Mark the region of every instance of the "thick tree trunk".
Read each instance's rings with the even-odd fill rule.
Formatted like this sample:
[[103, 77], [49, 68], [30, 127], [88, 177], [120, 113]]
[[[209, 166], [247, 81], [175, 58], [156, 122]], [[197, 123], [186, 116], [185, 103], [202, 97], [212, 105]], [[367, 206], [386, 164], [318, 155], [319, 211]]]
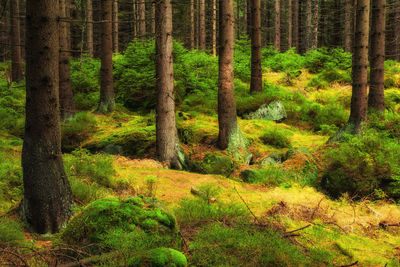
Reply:
[[113, 71], [112, 62], [112, 0], [101, 0], [101, 12], [102, 16], [101, 33], [101, 67], [100, 74], [101, 78], [100, 85], [100, 100], [98, 108], [98, 112], [105, 114], [113, 111], [115, 102], [114, 101], [113, 76], [112, 71]]
[[55, 233], [67, 221], [71, 214], [72, 200], [72, 195], [69, 183], [64, 170], [62, 159], [59, 108], [59, 27], [58, 23], [59, 13], [59, 0], [37, 0], [35, 1], [27, 1], [26, 30], [26, 70], [26, 117], [25, 132], [22, 156], [23, 177], [24, 185], [24, 199], [21, 205], [21, 213], [36, 232], [41, 233]]
[[212, 16], [212, 53], [215, 57], [217, 54], [217, 3], [216, 1], [218, 0], [212, 0], [212, 5], [213, 9]]
[[252, 29], [251, 38], [251, 79], [250, 92], [262, 92], [262, 79], [261, 56], [261, 5], [260, 0], [251, 0], [251, 12], [252, 10], [251, 18], [252, 24], [251, 31]]
[[156, 150], [158, 159], [162, 162], [166, 163], [169, 167], [180, 168], [178, 156], [178, 140], [176, 126], [174, 91], [173, 49], [172, 28], [172, 9], [170, 0], [158, 0], [156, 11], [156, 23], [157, 27], [156, 34], [156, 65], [157, 89], [156, 144]]
[[190, 0], [190, 48], [193, 49], [195, 48], [195, 19], [194, 4], [194, 0]]
[[199, 5], [200, 3], [199, 10], [199, 45], [201, 50], [204, 51], [206, 50], [206, 38], [205, 19], [205, 0], [200, 0]]
[[16, 82], [20, 82], [23, 78], [22, 63], [21, 50], [20, 39], [20, 35], [19, 12], [19, 0], [11, 0], [9, 4], [10, 4], [10, 22], [11, 28], [10, 32], [11, 48], [11, 81]]
[[113, 31], [112, 37], [113, 41], [113, 49], [114, 53], [118, 53], [119, 51], [119, 38], [118, 40], [119, 35], [119, 31], [118, 12], [118, 0], [113, 0], [113, 12], [112, 10]]
[[344, 31], [344, 48], [345, 52], [351, 52], [352, 50], [352, 39], [353, 35], [352, 26], [353, 21], [352, 18], [353, 0], [345, 0], [345, 8], [344, 13], [345, 11]]
[[296, 48], [298, 52], [299, 46], [299, 2], [298, 0], [294, 0], [293, 7], [293, 31], [292, 29], [293, 35], [293, 46], [296, 47]]
[[352, 87], [351, 110], [349, 121], [350, 124], [355, 126], [355, 131], [358, 131], [361, 123], [367, 119], [367, 82], [368, 52], [369, 28], [370, 0], [358, 0], [357, 3], [356, 25], [354, 43], [354, 48], [352, 72]]
[[386, 16], [386, 0], [372, 0], [372, 19], [371, 28], [370, 71], [370, 88], [368, 102], [368, 107], [369, 111], [379, 111], [384, 112], [385, 108], [384, 99], [384, 72], [385, 50], [385, 38]]
[[288, 0], [288, 49], [291, 49], [292, 45], [293, 31], [293, 15], [292, 17], [293, 11], [292, 4], [293, 0]]
[[315, 0], [313, 15], [313, 25], [312, 42], [312, 49], [317, 49], [318, 45], [318, 36], [319, 18], [319, 0]]
[[146, 13], [145, 0], [139, 0], [138, 5], [139, 23], [139, 34], [140, 38], [146, 38]]
[[92, 58], [94, 55], [93, 36], [93, 11], [92, 0], [86, 0], [86, 7], [87, 25], [86, 31], [87, 35], [87, 45], [88, 53]]
[[306, 0], [306, 22], [305, 40], [305, 50], [307, 51], [311, 48], [312, 40], [312, 0]]
[[[70, 60], [69, 62], [70, 54], [70, 48], [68, 34], [69, 36], [68, 27], [68, 22], [60, 22], [59, 24], [60, 28], [59, 33], [60, 46], [59, 63], [59, 94], [60, 110], [60, 114], [61, 122], [73, 116], [75, 112], [75, 108], [74, 104], [72, 86], [70, 71]], [[67, 17], [67, 7], [66, 0], [59, 0], [60, 10], [60, 17]]]
[[275, 31], [274, 46], [276, 50], [280, 51], [280, 14], [280, 0], [275, 0], [275, 18], [274, 16], [275, 22]]

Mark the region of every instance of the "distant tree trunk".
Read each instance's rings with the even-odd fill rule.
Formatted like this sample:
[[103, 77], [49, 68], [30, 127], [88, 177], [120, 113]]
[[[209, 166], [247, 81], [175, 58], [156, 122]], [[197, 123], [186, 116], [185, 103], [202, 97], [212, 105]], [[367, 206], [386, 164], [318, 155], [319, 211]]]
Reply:
[[296, 48], [298, 52], [299, 46], [299, 2], [298, 0], [294, 0], [293, 9], [293, 31], [292, 29], [293, 35], [293, 46], [296, 47]]
[[233, 0], [220, 0], [219, 11], [219, 26], [220, 31], [219, 42], [219, 79], [218, 102], [218, 113], [219, 129], [218, 144], [221, 149], [226, 149], [229, 145], [232, 136], [238, 129], [235, 100], [234, 95], [234, 68], [233, 64], [234, 54], [234, 4]]
[[292, 45], [293, 31], [293, 18], [292, 13], [293, 15], [292, 1], [294, 0], [288, 0], [288, 49], [291, 49]]
[[152, 35], [155, 36], [156, 28], [155, 16], [156, 10], [156, 3], [154, 2], [152, 2], [151, 7], [151, 20], [152, 24], [151, 25]]
[[205, 19], [205, 0], [200, 0], [199, 13], [199, 35], [199, 45], [201, 50], [204, 51], [206, 50], [206, 38]]
[[[69, 62], [70, 54], [70, 46], [68, 43], [68, 22], [60, 22], [59, 37], [60, 48], [59, 59], [59, 92], [60, 110], [60, 114], [61, 122], [73, 116], [75, 112], [75, 108], [74, 104], [72, 86], [70, 71], [70, 60]], [[59, 0], [60, 10], [60, 17], [67, 17], [67, 9], [66, 0]]]
[[11, 28], [10, 32], [11, 48], [11, 65], [12, 63], [11, 72], [11, 81], [16, 82], [20, 82], [23, 78], [22, 64], [20, 36], [19, 13], [19, 0], [10, 0], [10, 22]]
[[156, 13], [156, 23], [157, 27], [156, 34], [156, 65], [157, 87], [157, 100], [156, 133], [156, 146], [157, 156], [160, 161], [167, 163], [168, 166], [174, 168], [180, 168], [177, 149], [178, 145], [178, 140], [176, 126], [175, 111], [174, 88], [173, 50], [172, 27], [172, 9], [170, 0], [159, 0], [157, 4]]
[[384, 112], [385, 108], [384, 99], [384, 72], [385, 50], [385, 38], [386, 16], [386, 0], [372, 0], [372, 17], [371, 30], [370, 71], [370, 88], [368, 101], [368, 105], [369, 111], [379, 111]]
[[352, 19], [352, 11], [353, 5], [352, 7], [353, 1], [354, 0], [345, 0], [345, 8], [344, 12], [345, 12], [344, 32], [344, 48], [345, 52], [351, 52], [352, 50], [352, 38], [353, 34], [352, 27], [353, 20]]
[[244, 4], [243, 11], [244, 31], [245, 31], [247, 35], [249, 35], [248, 22], [248, 1], [250, 0], [243, 0]]
[[101, 11], [102, 15], [101, 32], [101, 67], [100, 74], [101, 78], [100, 85], [100, 100], [98, 108], [98, 112], [105, 114], [113, 111], [115, 102], [114, 101], [113, 77], [112, 54], [112, 0], [101, 0]]
[[275, 0], [275, 33], [274, 46], [276, 50], [280, 51], [280, 14], [280, 0]]
[[217, 4], [216, 0], [212, 0], [212, 5], [213, 9], [212, 16], [212, 53], [215, 57], [217, 54], [217, 43], [216, 45], [217, 39]]
[[139, 22], [139, 34], [140, 38], [146, 38], [146, 13], [145, 0], [137, 0], [139, 1], [138, 4]]
[[305, 50], [307, 51], [311, 48], [312, 32], [312, 0], [306, 0], [306, 23], [305, 40]]
[[353, 61], [352, 72], [352, 87], [351, 110], [349, 121], [349, 124], [355, 125], [355, 132], [359, 131], [360, 125], [367, 117], [367, 82], [368, 52], [369, 28], [370, 0], [358, 0], [357, 4], [356, 27], [355, 31]]
[[251, 19], [252, 24], [251, 27], [252, 32], [251, 35], [251, 79], [250, 92], [262, 92], [262, 79], [261, 56], [261, 5], [260, 0], [251, 0], [251, 12], [252, 10]]
[[137, 36], [137, 32], [138, 18], [137, 14], [136, 1], [134, 0], [132, 0], [132, 6], [133, 22], [133, 38], [135, 39]]
[[26, 117], [24, 141], [22, 153], [22, 160], [24, 191], [24, 198], [20, 206], [22, 215], [37, 233], [55, 233], [67, 221], [71, 214], [72, 202], [72, 195], [70, 186], [64, 170], [61, 151], [61, 137], [59, 109], [59, 27], [58, 23], [59, 15], [59, 0], [38, 0], [34, 1], [27, 1], [26, 30]]
[[190, 0], [190, 34], [190, 48], [193, 49], [195, 48], [195, 23], [194, 6], [194, 0]]
[[317, 49], [318, 45], [318, 36], [319, 18], [319, 0], [315, 0], [313, 16], [313, 26], [312, 43], [312, 49]]
[[88, 21], [86, 30], [87, 32], [87, 43], [88, 53], [92, 58], [94, 55], [93, 36], [93, 11], [92, 0], [86, 0], [86, 11], [87, 21]]
[[394, 27], [395, 45], [395, 54], [396, 52], [395, 59], [396, 57], [397, 61], [400, 61], [400, 1], [396, 1], [395, 4], [395, 19], [394, 23], [395, 23]]
[[119, 51], [119, 38], [118, 40], [119, 35], [119, 31], [118, 14], [118, 0], [113, 0], [113, 11], [112, 15], [113, 27], [113, 32], [112, 36], [113, 42], [113, 49], [114, 53], [118, 53]]

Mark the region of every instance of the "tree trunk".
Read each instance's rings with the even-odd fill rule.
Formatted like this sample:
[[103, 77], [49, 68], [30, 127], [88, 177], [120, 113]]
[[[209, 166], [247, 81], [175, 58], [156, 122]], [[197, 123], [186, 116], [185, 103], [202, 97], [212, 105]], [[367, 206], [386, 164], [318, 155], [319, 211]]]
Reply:
[[194, 4], [194, 0], [190, 0], [190, 48], [193, 49], [195, 48], [195, 19]]
[[305, 40], [305, 50], [307, 51], [311, 48], [312, 32], [312, 0], [306, 0], [306, 23]]
[[151, 23], [152, 21], [151, 27], [152, 35], [155, 36], [156, 28], [155, 16], [156, 10], [156, 4], [157, 3], [153, 2], [151, 4]]
[[235, 100], [234, 95], [234, 68], [233, 64], [234, 54], [234, 4], [233, 0], [220, 0], [219, 11], [219, 23], [220, 27], [219, 46], [219, 79], [218, 102], [218, 113], [219, 129], [218, 144], [221, 149], [225, 149], [228, 148], [232, 136], [238, 129]]
[[299, 2], [298, 0], [294, 0], [293, 7], [293, 31], [292, 29], [293, 35], [293, 46], [296, 47], [297, 51], [299, 50]]
[[277, 51], [280, 51], [280, 0], [275, 0], [275, 33], [274, 46]]
[[11, 48], [11, 81], [16, 82], [23, 80], [22, 61], [21, 53], [20, 36], [19, 13], [19, 0], [10, 0], [10, 22], [11, 28], [10, 32]]
[[112, 15], [113, 27], [113, 32], [112, 36], [113, 42], [113, 49], [114, 53], [118, 53], [119, 51], [119, 38], [118, 40], [119, 35], [119, 31], [118, 14], [118, 0], [113, 0], [113, 11]]
[[[72, 86], [70, 71], [70, 60], [69, 62], [70, 54], [70, 46], [68, 43], [69, 40], [68, 35], [69, 35], [68, 28], [68, 22], [60, 22], [59, 24], [60, 28], [59, 33], [60, 46], [59, 61], [59, 92], [60, 110], [60, 114], [61, 122], [73, 116], [75, 112], [75, 108], [74, 104]], [[67, 17], [67, 7], [66, 0], [59, 0], [60, 10], [60, 17]]]
[[204, 51], [206, 50], [206, 38], [205, 19], [205, 0], [200, 0], [199, 5], [200, 3], [199, 10], [199, 45], [201, 50]]
[[87, 25], [87, 30], [86, 28], [87, 36], [87, 45], [88, 53], [92, 58], [94, 55], [93, 36], [93, 11], [92, 0], [86, 0], [86, 7]]
[[293, 15], [292, 2], [294, 0], [288, 0], [288, 49], [291, 49], [292, 45], [293, 31], [293, 18], [292, 13]]
[[69, 183], [64, 170], [61, 151], [61, 141], [59, 107], [59, 27], [58, 23], [59, 15], [59, 0], [38, 0], [34, 1], [27, 1], [26, 30], [26, 117], [25, 132], [22, 155], [23, 180], [24, 184], [24, 198], [20, 206], [22, 215], [37, 233], [55, 233], [67, 221], [71, 214], [72, 200], [72, 195]]
[[138, 4], [139, 22], [139, 34], [140, 38], [146, 38], [146, 13], [145, 0], [137, 0], [139, 1]]
[[344, 13], [345, 11], [344, 38], [344, 48], [345, 52], [351, 52], [352, 50], [352, 38], [353, 34], [352, 29], [352, 22], [353, 24], [352, 16], [353, 0], [345, 0], [345, 8]]
[[396, 57], [397, 61], [400, 61], [400, 1], [396, 1], [395, 3], [395, 7], [394, 7], [396, 11], [395, 12], [394, 30], [395, 42], [395, 54], [396, 52], [395, 59]]
[[370, 88], [368, 102], [368, 107], [369, 111], [379, 111], [384, 112], [385, 108], [384, 101], [384, 72], [385, 50], [385, 38], [386, 16], [386, 0], [372, 0], [372, 16], [371, 31], [370, 74]]
[[100, 100], [97, 112], [105, 114], [113, 111], [115, 102], [114, 101], [113, 76], [112, 71], [113, 71], [112, 60], [112, 0], [101, 0], [101, 12], [102, 16], [101, 33], [101, 65], [100, 74], [101, 78], [100, 85]]
[[172, 29], [172, 9], [170, 0], [161, 0], [157, 3], [156, 14], [156, 23], [157, 27], [156, 34], [156, 65], [157, 87], [157, 101], [156, 132], [156, 150], [159, 161], [164, 162], [170, 167], [176, 168], [180, 168], [177, 150], [178, 146], [178, 141], [176, 126], [174, 90], [173, 48]]
[[212, 16], [212, 53], [215, 57], [217, 54], [217, 44], [216, 46], [217, 38], [217, 4], [216, 0], [212, 0], [212, 5], [213, 9]]
[[252, 32], [251, 35], [251, 79], [250, 92], [262, 92], [262, 79], [261, 56], [261, 5], [260, 0], [251, 0], [251, 12], [252, 10], [251, 19], [252, 24], [251, 27]]
[[356, 26], [354, 42], [354, 48], [352, 72], [352, 87], [351, 110], [349, 121], [350, 124], [355, 126], [355, 131], [358, 131], [361, 123], [367, 119], [367, 82], [368, 52], [369, 28], [370, 0], [358, 0], [357, 5]]
[[315, 0], [313, 16], [313, 26], [312, 43], [312, 49], [317, 49], [318, 45], [318, 35], [319, 17], [319, 0]]
[[243, 11], [243, 17], [244, 31], [245, 31], [247, 35], [249, 35], [248, 22], [248, 1], [250, 0], [243, 0], [244, 4]]

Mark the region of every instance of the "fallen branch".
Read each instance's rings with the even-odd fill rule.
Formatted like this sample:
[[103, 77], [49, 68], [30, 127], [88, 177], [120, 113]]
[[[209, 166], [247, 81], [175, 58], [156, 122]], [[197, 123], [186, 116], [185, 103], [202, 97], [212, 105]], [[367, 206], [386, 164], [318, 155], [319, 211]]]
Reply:
[[324, 196], [323, 199], [322, 197], [320, 201], [319, 201], [317, 206], [314, 210], [311, 216], [311, 221], [313, 219], [316, 212], [320, 207], [320, 205], [325, 198]]
[[348, 265], [342, 265], [339, 267], [349, 267], [354, 266], [359, 263], [357, 262], [359, 261], [355, 261], [355, 262]]
[[285, 237], [287, 237], [292, 236], [290, 234], [303, 230], [311, 226], [311, 224], [309, 224], [305, 226], [294, 230], [288, 232], [284, 232], [283, 235]]
[[235, 186], [234, 189], [243, 203], [244, 203], [248, 210], [260, 226], [265, 226], [251, 210], [248, 205], [242, 197], [236, 188]]

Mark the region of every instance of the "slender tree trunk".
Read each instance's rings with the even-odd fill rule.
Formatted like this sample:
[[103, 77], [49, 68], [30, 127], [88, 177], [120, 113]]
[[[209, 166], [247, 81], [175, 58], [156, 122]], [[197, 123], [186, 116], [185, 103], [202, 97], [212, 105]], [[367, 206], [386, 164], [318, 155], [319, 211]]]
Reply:
[[69, 183], [64, 170], [61, 151], [61, 141], [59, 109], [59, 27], [58, 23], [59, 13], [59, 0], [38, 0], [34, 1], [27, 1], [26, 30], [26, 54], [27, 58], [26, 65], [26, 117], [25, 132], [22, 156], [23, 179], [24, 185], [24, 199], [20, 207], [23, 216], [37, 233], [55, 233], [67, 221], [71, 214], [72, 200], [72, 195]]
[[350, 52], [352, 51], [351, 46], [352, 48], [352, 38], [353, 34], [352, 29], [352, 22], [353, 24], [352, 16], [353, 0], [345, 0], [345, 8], [344, 13], [345, 11], [344, 31], [344, 48], [345, 52]]
[[275, 0], [275, 33], [274, 46], [276, 50], [280, 51], [280, 14], [280, 0]]
[[311, 48], [312, 32], [312, 0], [306, 0], [306, 23], [305, 40], [305, 50], [307, 51]]
[[132, 0], [132, 6], [133, 22], [133, 37], [134, 39], [137, 38], [137, 32], [138, 18], [137, 14], [136, 1], [134, 0]]
[[385, 50], [385, 38], [386, 16], [386, 0], [372, 0], [372, 16], [371, 31], [370, 74], [370, 88], [368, 101], [368, 105], [369, 111], [379, 111], [384, 112], [385, 108], [384, 99], [384, 72]]
[[138, 4], [139, 22], [139, 34], [140, 38], [145, 38], [146, 36], [146, 13], [145, 0], [137, 0], [139, 1]]
[[190, 48], [193, 49], [195, 48], [195, 14], [194, 9], [195, 11], [194, 4], [194, 0], [190, 0]]
[[156, 4], [154, 1], [151, 5], [151, 20], [152, 24], [151, 25], [152, 35], [155, 36], [156, 30], [156, 23], [155, 18], [156, 8]]
[[292, 17], [293, 11], [292, 4], [293, 0], [288, 0], [288, 49], [291, 49], [292, 45], [293, 31], [293, 15]]
[[358, 131], [361, 123], [367, 119], [367, 82], [368, 52], [369, 28], [370, 0], [358, 0], [357, 4], [356, 27], [355, 31], [354, 46], [355, 50], [353, 55], [352, 78], [352, 87], [351, 110], [349, 121], [349, 124], [355, 125], [355, 131]]
[[10, 4], [10, 22], [11, 28], [10, 32], [11, 48], [11, 81], [18, 82], [22, 80], [23, 78], [22, 64], [20, 35], [19, 14], [19, 0], [11, 0], [9, 4]]
[[396, 52], [395, 59], [396, 57], [397, 61], [400, 61], [400, 1], [396, 1], [395, 4], [395, 19], [394, 23], [395, 23], [394, 27], [395, 45], [395, 54]]
[[248, 1], [250, 0], [243, 0], [244, 4], [243, 11], [244, 31], [245, 31], [247, 35], [249, 35], [248, 22]]
[[92, 58], [94, 55], [93, 36], [93, 9], [92, 0], [86, 0], [86, 11], [87, 21], [88, 21], [86, 30], [87, 34], [87, 43], [88, 53]]
[[157, 2], [156, 17], [157, 32], [156, 35], [156, 65], [157, 87], [157, 106], [156, 129], [156, 144], [157, 156], [160, 161], [167, 163], [168, 167], [180, 168], [177, 150], [178, 144], [177, 139], [178, 141], [176, 126], [175, 111], [174, 88], [173, 50], [172, 29], [172, 9], [170, 0], [160, 0]]
[[317, 49], [318, 45], [318, 36], [319, 18], [319, 0], [315, 0], [313, 16], [313, 26], [312, 43], [312, 49]]
[[298, 52], [299, 46], [299, 2], [298, 0], [294, 0], [293, 7], [293, 31], [292, 29], [293, 35], [293, 46], [295, 46]]
[[200, 0], [199, 13], [199, 20], [200, 18], [199, 25], [199, 41], [200, 49], [203, 51], [207, 50], [206, 49], [206, 38], [205, 19], [205, 0]]
[[215, 57], [217, 54], [217, 3], [216, 1], [218, 0], [212, 0], [213, 13], [212, 14], [212, 53]]
[[113, 27], [113, 32], [112, 36], [113, 42], [113, 49], [114, 53], [118, 53], [119, 51], [119, 38], [118, 40], [119, 35], [119, 31], [118, 12], [118, 0], [113, 0], [113, 11], [112, 15]]
[[114, 101], [113, 76], [112, 71], [113, 71], [112, 60], [112, 0], [101, 0], [101, 12], [102, 16], [101, 33], [101, 67], [100, 74], [101, 78], [100, 85], [100, 100], [98, 108], [98, 112], [105, 114], [113, 111], [115, 102]]
[[261, 5], [260, 0], [251, 0], [251, 12], [252, 10], [251, 19], [252, 23], [251, 28], [252, 31], [251, 36], [251, 79], [250, 92], [262, 92], [262, 79], [261, 56]]
[[[59, 92], [60, 110], [60, 114], [61, 122], [73, 116], [75, 112], [75, 108], [74, 104], [72, 86], [70, 71], [70, 60], [69, 62], [70, 54], [70, 46], [68, 43], [68, 22], [60, 22], [59, 25], [60, 26], [59, 35], [60, 50], [59, 57]], [[60, 10], [60, 17], [67, 17], [67, 7], [66, 0], [59, 0]]]

